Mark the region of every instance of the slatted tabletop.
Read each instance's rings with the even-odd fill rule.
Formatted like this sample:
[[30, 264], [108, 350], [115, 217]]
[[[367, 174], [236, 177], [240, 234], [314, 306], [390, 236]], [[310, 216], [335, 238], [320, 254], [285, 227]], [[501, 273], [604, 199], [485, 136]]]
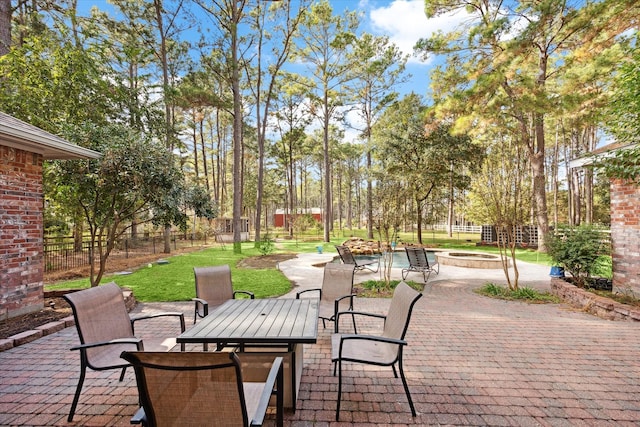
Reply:
[[285, 344], [316, 343], [318, 332], [318, 299], [233, 299], [226, 302], [211, 312], [206, 317], [191, 328], [177, 337], [178, 343], [210, 343], [223, 344], [227, 343], [250, 344]]

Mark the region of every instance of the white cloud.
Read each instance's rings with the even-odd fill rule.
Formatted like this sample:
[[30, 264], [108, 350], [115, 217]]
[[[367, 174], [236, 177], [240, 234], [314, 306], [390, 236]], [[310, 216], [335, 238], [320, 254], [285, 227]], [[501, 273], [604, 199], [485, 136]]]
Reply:
[[[412, 54], [415, 43], [421, 38], [426, 38], [439, 30], [446, 32], [456, 29], [468, 16], [464, 10], [436, 17], [428, 20], [424, 11], [424, 0], [393, 0], [386, 6], [370, 10], [370, 15], [372, 31], [380, 35], [386, 35], [406, 54]], [[412, 57], [409, 62], [421, 62], [418, 58]]]

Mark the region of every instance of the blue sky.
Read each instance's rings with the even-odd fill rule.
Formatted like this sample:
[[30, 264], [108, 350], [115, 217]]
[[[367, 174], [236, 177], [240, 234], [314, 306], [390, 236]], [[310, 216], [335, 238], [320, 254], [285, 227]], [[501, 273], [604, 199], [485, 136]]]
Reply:
[[[447, 32], [460, 25], [464, 17], [464, 13], [453, 14], [427, 20], [424, 10], [424, 0], [331, 0], [335, 10], [347, 9], [364, 11], [363, 29], [375, 35], [385, 35], [406, 54], [412, 54], [415, 43], [421, 38], [426, 38], [438, 30]], [[410, 56], [407, 66], [407, 71], [413, 76], [407, 83], [397, 89], [402, 93], [414, 92], [423, 96], [427, 93], [429, 84], [428, 73], [435, 63], [433, 58], [425, 62], [414, 56]]]
[[[441, 17], [428, 20], [424, 13], [424, 0], [330, 0], [336, 14], [346, 9], [363, 12], [362, 30], [377, 35], [386, 35], [406, 54], [412, 54], [414, 45], [420, 38], [427, 37], [435, 31], [440, 30], [446, 31], [450, 30], [459, 24], [462, 18], [460, 14]], [[412, 77], [410, 81], [397, 88], [400, 93], [407, 93], [412, 91], [421, 95], [426, 95], [428, 88], [428, 76], [429, 70], [433, 65], [433, 60], [422, 62], [417, 57], [411, 57], [407, 68]], [[95, 5], [100, 9], [113, 13], [114, 9], [106, 0], [78, 0], [78, 7], [81, 14], [87, 14], [91, 7]]]
[[[413, 55], [413, 47], [419, 39], [428, 37], [435, 31], [447, 32], [460, 25], [464, 17], [464, 12], [431, 19], [427, 19], [424, 10], [424, 0], [330, 0], [335, 12], [340, 15], [345, 9], [361, 12], [361, 30], [375, 35], [385, 35], [405, 54], [411, 55], [407, 65], [407, 71], [412, 77], [405, 83], [394, 88], [402, 95], [412, 92], [425, 97], [425, 101], [429, 103], [428, 97], [429, 85], [429, 73], [436, 60], [432, 58], [424, 62]], [[87, 16], [92, 6], [96, 6], [100, 9], [113, 13], [117, 10], [105, 0], [78, 0], [79, 13]], [[347, 139], [352, 140], [356, 139], [354, 132], [346, 131], [351, 135], [347, 135]], [[350, 114], [349, 120], [357, 126], [357, 119]]]

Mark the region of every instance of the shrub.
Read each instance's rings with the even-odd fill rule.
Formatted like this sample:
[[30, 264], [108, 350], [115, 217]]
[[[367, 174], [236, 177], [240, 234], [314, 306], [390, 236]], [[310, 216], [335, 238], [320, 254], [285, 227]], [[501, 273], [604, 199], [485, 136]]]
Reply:
[[577, 286], [583, 287], [590, 277], [602, 267], [603, 263], [601, 259], [603, 255], [604, 246], [601, 235], [597, 228], [591, 225], [582, 225], [574, 227], [567, 227], [559, 228], [552, 234], [548, 240], [548, 253], [554, 264], [562, 267], [573, 276]]
[[274, 251], [275, 247], [275, 245], [273, 241], [270, 237], [266, 236], [258, 243], [258, 249], [260, 253], [264, 256], [270, 254]]

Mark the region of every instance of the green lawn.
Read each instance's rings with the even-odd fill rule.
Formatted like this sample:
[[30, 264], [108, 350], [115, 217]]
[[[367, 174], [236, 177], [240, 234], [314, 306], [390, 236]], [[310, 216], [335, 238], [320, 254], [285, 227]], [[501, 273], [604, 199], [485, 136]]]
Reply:
[[[236, 264], [241, 259], [248, 256], [258, 256], [259, 253], [252, 243], [243, 243], [241, 255], [234, 254], [230, 248], [223, 249], [218, 247], [210, 248], [195, 252], [166, 257], [168, 264], [154, 264], [150, 267], [144, 266], [128, 275], [111, 275], [103, 278], [102, 283], [115, 281], [118, 285], [132, 289], [137, 300], [145, 302], [174, 301], [185, 301], [195, 297], [194, 267], [229, 264], [232, 271], [232, 281], [236, 290], [242, 289], [253, 292], [257, 298], [264, 298], [280, 296], [288, 292], [291, 288], [290, 282], [278, 269], [259, 269], [237, 268]], [[64, 282], [49, 286], [45, 286], [45, 290], [60, 289], [73, 289], [89, 287], [89, 278]]]
[[[150, 267], [144, 266], [127, 275], [110, 275], [103, 278], [102, 283], [115, 281], [118, 285], [132, 289], [137, 300], [145, 302], [178, 301], [187, 301], [195, 296], [195, 288], [193, 267], [230, 264], [234, 289], [250, 291], [258, 298], [276, 297], [285, 294], [291, 290], [291, 282], [276, 268], [261, 269], [237, 268], [237, 262], [243, 258], [262, 255], [253, 242], [242, 243], [242, 254], [234, 254], [230, 246], [208, 248], [200, 251], [165, 257], [169, 264], [154, 264]], [[316, 252], [320, 245], [324, 253], [337, 255], [334, 245], [340, 244], [352, 235], [345, 230], [337, 236], [331, 238], [331, 242], [323, 243], [321, 236], [310, 235], [290, 240], [279, 240], [276, 245], [274, 251], [280, 253], [305, 253]], [[451, 239], [444, 232], [434, 233], [429, 232], [423, 235], [423, 243], [435, 247], [459, 250], [471, 250], [481, 252], [498, 253], [497, 248], [475, 246], [480, 237], [474, 234], [462, 235], [457, 234]], [[550, 265], [548, 257], [535, 251], [522, 249], [517, 251], [517, 258], [524, 261]], [[76, 289], [89, 287], [89, 278], [70, 281], [45, 286], [45, 290], [62, 289]], [[402, 242], [413, 243], [415, 237], [407, 233], [399, 235]], [[353, 235], [364, 236], [364, 229]]]

